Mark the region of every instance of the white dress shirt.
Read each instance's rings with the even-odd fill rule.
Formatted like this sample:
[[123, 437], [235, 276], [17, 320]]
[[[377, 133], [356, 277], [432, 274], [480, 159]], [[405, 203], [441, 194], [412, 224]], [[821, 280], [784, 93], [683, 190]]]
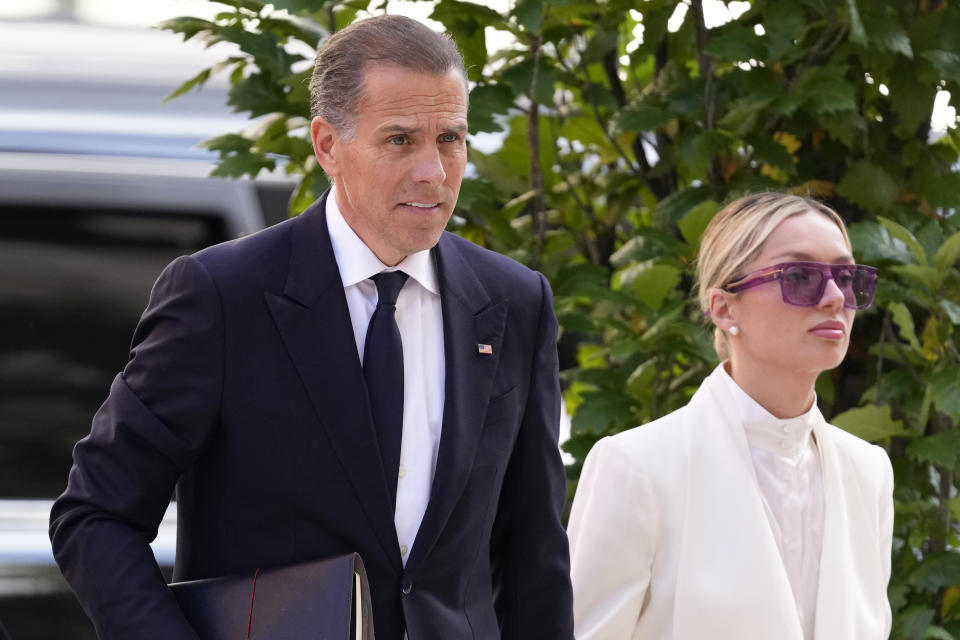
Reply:
[[429, 500], [440, 440], [444, 400], [445, 367], [441, 301], [436, 266], [428, 249], [409, 255], [395, 267], [385, 266], [346, 223], [331, 189], [326, 205], [327, 223], [334, 254], [343, 284], [359, 357], [362, 363], [368, 325], [378, 299], [376, 286], [370, 278], [380, 272], [400, 270], [409, 276], [398, 297], [396, 319], [402, 340], [404, 364], [403, 425], [399, 473], [396, 498], [395, 523], [402, 560], [406, 564]]
[[723, 367], [718, 367], [722, 378], [728, 386], [738, 408], [745, 431], [764, 507], [792, 589], [805, 639], [812, 640], [814, 635], [821, 553], [824, 529], [824, 493], [820, 457], [813, 431], [816, 420], [816, 402], [802, 415], [788, 419], [780, 419], [772, 415], [738, 386]]

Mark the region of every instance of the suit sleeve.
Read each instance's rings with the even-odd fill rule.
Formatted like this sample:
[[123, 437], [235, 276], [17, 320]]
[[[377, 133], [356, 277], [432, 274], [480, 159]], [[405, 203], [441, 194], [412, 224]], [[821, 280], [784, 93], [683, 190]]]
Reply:
[[569, 523], [576, 636], [578, 640], [620, 640], [633, 637], [651, 582], [651, 569], [656, 548], [655, 503], [648, 485], [636, 471], [637, 465], [608, 437], [596, 443], [586, 459], [573, 503]]
[[494, 526], [491, 553], [495, 591], [495, 603], [503, 640], [571, 640], [573, 636], [571, 588], [569, 574], [569, 552], [566, 534], [561, 522], [566, 493], [566, 475], [559, 449], [560, 397], [558, 357], [556, 344], [558, 327], [552, 306], [552, 293], [544, 277], [538, 274], [542, 293], [536, 344], [534, 350], [529, 390], [516, 443], [505, 475], [504, 486]]
[[55, 559], [93, 623], [101, 640], [132, 640], [163, 637], [167, 640], [196, 640], [196, 635], [179, 610], [150, 549], [178, 478], [196, 457], [216, 422], [223, 377], [223, 333], [221, 305], [215, 286], [205, 267], [192, 258], [182, 257], [170, 264], [155, 284], [147, 307], [134, 334], [131, 358], [123, 372], [115, 378], [107, 399], [94, 417], [90, 434], [75, 446], [67, 488], [52, 506], [50, 533]]

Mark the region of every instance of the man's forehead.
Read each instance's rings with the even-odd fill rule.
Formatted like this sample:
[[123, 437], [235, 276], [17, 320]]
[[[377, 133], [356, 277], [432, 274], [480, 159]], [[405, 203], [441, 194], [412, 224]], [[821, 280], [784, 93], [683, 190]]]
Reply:
[[391, 63], [371, 62], [364, 67], [363, 95], [360, 103], [367, 101], [374, 95], [380, 101], [392, 94], [399, 98], [412, 97], [419, 93], [424, 101], [453, 100], [467, 104], [469, 91], [465, 77], [455, 69], [451, 69], [444, 73], [434, 73], [407, 68]]

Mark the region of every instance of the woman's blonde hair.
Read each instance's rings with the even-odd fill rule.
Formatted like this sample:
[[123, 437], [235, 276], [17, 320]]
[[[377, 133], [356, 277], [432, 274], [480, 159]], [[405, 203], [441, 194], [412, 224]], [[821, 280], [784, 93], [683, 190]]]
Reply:
[[[826, 205], [812, 198], [785, 193], [762, 192], [745, 196], [729, 203], [716, 214], [707, 227], [702, 237], [697, 261], [698, 269], [697, 275], [699, 304], [705, 315], [708, 311], [710, 291], [745, 275], [742, 268], [760, 254], [769, 236], [779, 224], [788, 218], [811, 211], [821, 212], [838, 226], [849, 249], [850, 243], [844, 222], [836, 212]], [[714, 332], [714, 345], [721, 360], [729, 357], [725, 334], [716, 326]]]

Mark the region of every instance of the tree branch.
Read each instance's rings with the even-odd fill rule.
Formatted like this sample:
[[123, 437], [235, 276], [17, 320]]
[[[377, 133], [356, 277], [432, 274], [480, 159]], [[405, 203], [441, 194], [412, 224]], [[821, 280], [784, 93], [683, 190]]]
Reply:
[[[692, 0], [691, 5], [695, 19], [695, 46], [700, 76], [705, 80], [704, 95], [704, 105], [706, 114], [705, 123], [705, 130], [710, 131], [714, 129], [716, 108], [716, 94], [715, 59], [704, 51], [708, 38], [703, 11], [702, 0]], [[719, 197], [721, 191], [722, 173], [719, 158], [711, 157], [707, 178], [712, 188], [715, 197]]]
[[531, 35], [530, 48], [533, 64], [529, 94], [531, 103], [527, 117], [527, 136], [530, 153], [530, 186], [534, 193], [531, 203], [532, 224], [535, 243], [534, 253], [531, 262], [533, 268], [539, 268], [543, 250], [544, 239], [546, 231], [544, 183], [540, 161], [539, 105], [537, 97], [537, 93], [542, 41], [540, 35]]

